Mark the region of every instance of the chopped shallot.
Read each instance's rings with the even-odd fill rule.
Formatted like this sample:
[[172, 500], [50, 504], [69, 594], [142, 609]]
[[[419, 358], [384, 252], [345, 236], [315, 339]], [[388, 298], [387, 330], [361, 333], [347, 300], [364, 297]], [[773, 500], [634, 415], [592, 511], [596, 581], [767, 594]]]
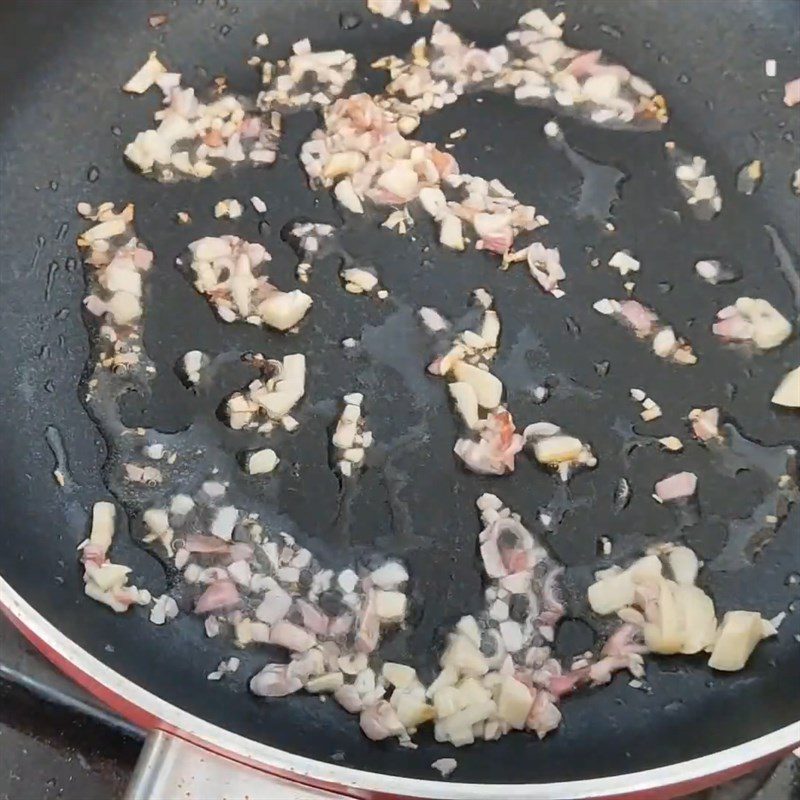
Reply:
[[457, 760], [452, 758], [441, 758], [431, 763], [431, 767], [439, 772], [443, 778], [446, 778], [454, 772], [458, 765]]
[[205, 237], [188, 245], [192, 255], [191, 268], [194, 274], [194, 287], [206, 296], [220, 318], [227, 323], [242, 320], [254, 325], [266, 324], [280, 331], [287, 331], [299, 323], [312, 305], [312, 297], [297, 289], [283, 292], [270, 283], [265, 275], [260, 275], [260, 265], [271, 260], [271, 256], [262, 245], [245, 241], [236, 236], [227, 235], [219, 237]]
[[717, 318], [712, 327], [712, 332], [721, 338], [732, 341], [751, 341], [762, 350], [771, 349], [782, 344], [792, 334], [792, 327], [788, 320], [766, 300], [746, 297], [739, 297], [734, 304], [724, 308], [717, 313]]
[[678, 185], [690, 208], [698, 219], [708, 221], [717, 215], [722, 210], [722, 200], [716, 179], [713, 175], [706, 172], [707, 161], [699, 156], [692, 156], [678, 148], [672, 141], [666, 143], [667, 154], [673, 164]]
[[715, 439], [719, 437], [719, 425], [720, 413], [718, 408], [714, 407], [705, 410], [697, 408], [691, 410], [688, 416], [694, 435], [701, 441], [706, 442]]
[[638, 301], [633, 299], [619, 301], [614, 299], [603, 299], [594, 303], [593, 309], [604, 316], [610, 316], [632, 330], [637, 337], [643, 339], [650, 339], [653, 351], [658, 357], [668, 359], [681, 365], [692, 365], [697, 363], [697, 357], [688, 341], [676, 336], [671, 326], [664, 325], [654, 311]]
[[125, 149], [124, 156], [144, 174], [152, 174], [164, 181], [176, 181], [186, 177], [207, 178], [216, 171], [215, 160], [232, 164], [247, 160], [253, 164], [272, 164], [275, 160], [280, 131], [280, 114], [256, 114], [249, 112], [241, 101], [232, 95], [224, 95], [209, 103], [199, 102], [193, 89], [181, 87], [181, 74], [167, 72], [163, 66], [150, 60], [124, 88], [128, 91], [143, 92], [155, 81], [164, 94], [164, 107], [155, 113], [156, 127], [138, 133]]
[[800, 103], [800, 76], [790, 81], [785, 84], [785, 91], [783, 100], [785, 105], [791, 107]]
[[115, 509], [114, 504], [100, 500], [93, 508], [91, 533], [88, 539], [83, 542], [79, 548], [84, 569], [84, 591], [87, 596], [108, 606], [117, 613], [125, 612], [133, 604], [148, 605], [152, 599], [149, 592], [127, 584], [130, 567], [111, 563], [107, 558], [107, 552], [111, 545], [114, 533]]

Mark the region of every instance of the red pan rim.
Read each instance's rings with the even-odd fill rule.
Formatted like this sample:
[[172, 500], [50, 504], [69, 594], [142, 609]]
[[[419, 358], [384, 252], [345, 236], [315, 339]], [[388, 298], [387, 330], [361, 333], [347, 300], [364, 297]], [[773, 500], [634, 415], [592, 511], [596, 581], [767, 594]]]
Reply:
[[414, 779], [355, 770], [299, 756], [253, 741], [212, 724], [161, 699], [104, 664], [59, 631], [19, 595], [4, 578], [0, 577], [0, 608], [25, 637], [63, 672], [121, 716], [147, 730], [163, 730], [221, 755], [259, 770], [306, 784], [362, 798], [441, 798], [447, 800], [580, 800], [586, 798], [659, 798], [674, 797], [731, 779], [796, 748], [800, 742], [800, 721], [743, 744], [688, 761], [645, 771], [588, 780], [541, 784], [475, 784]]

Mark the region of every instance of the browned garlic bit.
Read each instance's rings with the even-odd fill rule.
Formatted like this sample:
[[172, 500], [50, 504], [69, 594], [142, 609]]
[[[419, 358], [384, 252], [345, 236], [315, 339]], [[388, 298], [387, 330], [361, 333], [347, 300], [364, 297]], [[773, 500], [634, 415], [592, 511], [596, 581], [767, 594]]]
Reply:
[[111, 371], [135, 373], [152, 368], [145, 364], [142, 353], [142, 302], [143, 280], [152, 266], [153, 253], [138, 240], [132, 227], [135, 207], [130, 203], [117, 213], [112, 203], [102, 203], [96, 211], [86, 204], [80, 204], [83, 215], [96, 223], [78, 237], [77, 244], [84, 252], [84, 262], [91, 267], [90, 280], [91, 293], [84, 300], [84, 305], [89, 313], [101, 320], [98, 334], [99, 366]]
[[[265, 115], [249, 113], [243, 102], [232, 95], [225, 95], [205, 105], [195, 97], [194, 89], [181, 87], [181, 75], [146, 66], [126, 86], [126, 91], [145, 90], [155, 82], [164, 94], [164, 107], [153, 116], [158, 127], [140, 132], [124, 150], [125, 157], [144, 174], [151, 174], [163, 181], [176, 181], [188, 177], [205, 178], [214, 173], [216, 166], [213, 162], [270, 164], [275, 161], [281, 126], [280, 114]], [[132, 83], [135, 89], [128, 88]]]
[[771, 397], [771, 403], [787, 408], [800, 408], [800, 365], [785, 375]]
[[367, 9], [375, 14], [400, 22], [405, 25], [411, 24], [415, 13], [424, 15], [432, 11], [445, 11], [450, 9], [451, 5], [450, 0], [366, 0]]
[[594, 455], [589, 445], [574, 437], [564, 433], [560, 427], [549, 422], [539, 422], [527, 426], [523, 432], [523, 437], [526, 444], [530, 446], [537, 461], [544, 466], [557, 471], [562, 480], [566, 482], [573, 471], [583, 468], [594, 468], [597, 464], [597, 459]]
[[342, 93], [355, 74], [357, 63], [354, 56], [341, 49], [323, 52], [313, 52], [308, 38], [294, 43], [293, 53], [286, 61], [282, 60], [275, 64], [265, 61], [262, 66], [262, 81], [266, 88], [260, 92], [257, 101], [258, 107], [265, 111], [302, 109], [314, 106], [325, 107]]
[[552, 19], [541, 9], [535, 9], [519, 17], [518, 28], [507, 34], [505, 43], [489, 49], [483, 49], [465, 41], [445, 23], [435, 22], [430, 40], [418, 39], [407, 58], [387, 57], [372, 65], [388, 68], [391, 80], [386, 91], [408, 108], [410, 115], [426, 113], [452, 103], [467, 91], [492, 89], [513, 94], [516, 100], [544, 103], [566, 109], [574, 109], [597, 124], [614, 125], [635, 123], [662, 124], [667, 118], [665, 102], [648, 83], [620, 65], [601, 63], [601, 51], [582, 52], [569, 47], [562, 41], [564, 17], [562, 13]]
[[365, 418], [362, 411], [363, 395], [357, 392], [344, 395], [344, 408], [338, 420], [332, 436], [332, 442], [337, 454], [337, 468], [341, 475], [347, 478], [363, 468], [366, 451], [373, 443], [373, 437], [371, 432], [365, 429]]
[[646, 422], [652, 421], [661, 417], [662, 413], [661, 407], [641, 389], [633, 387], [630, 391], [630, 396], [642, 405], [642, 410], [640, 414], [641, 419]]
[[[439, 241], [446, 247], [457, 250], [465, 249], [464, 223], [469, 225], [478, 237], [475, 247], [502, 254], [509, 250], [518, 231], [532, 230], [546, 222], [531, 206], [523, 206], [502, 183], [460, 173], [455, 159], [432, 144], [405, 138], [404, 132], [411, 129], [404, 121], [408, 118], [382, 105], [382, 99], [358, 94], [338, 101], [323, 111], [324, 128], [316, 130], [302, 147], [300, 157], [312, 185], [333, 188], [336, 198], [351, 211], [362, 213], [365, 199], [379, 206], [393, 206], [399, 211], [414, 200], [439, 224]], [[406, 217], [392, 215], [388, 221], [401, 233], [407, 226]], [[445, 191], [455, 198], [448, 200]]]
[[151, 594], [146, 590], [141, 590], [127, 583], [131, 568], [110, 562], [107, 555], [112, 543], [115, 530], [116, 509], [113, 503], [101, 501], [94, 504], [90, 537], [82, 542], [79, 548], [84, 569], [84, 590], [86, 595], [95, 600], [108, 606], [117, 613], [125, 612], [132, 604], [147, 605], [151, 602]]
[[248, 242], [235, 236], [226, 235], [218, 237], [205, 237], [188, 245], [192, 255], [191, 268], [195, 276], [194, 287], [205, 296], [224, 322], [244, 321], [254, 325], [266, 325], [285, 332], [297, 325], [304, 317], [312, 304], [311, 296], [297, 289], [285, 292], [273, 286], [265, 275], [259, 275], [260, 265], [271, 260], [271, 256], [261, 244]]
[[746, 297], [739, 297], [735, 303], [720, 310], [712, 327], [712, 332], [723, 339], [742, 342], [749, 341], [762, 350], [770, 349], [780, 345], [792, 334], [792, 327], [788, 320], [766, 300]]
[[634, 299], [618, 300], [605, 298], [593, 303], [593, 309], [604, 316], [610, 316], [633, 331], [638, 338], [651, 340], [652, 351], [659, 357], [670, 360], [680, 365], [692, 365], [697, 363], [697, 357], [694, 353], [690, 343], [681, 337], [677, 337], [672, 327], [661, 322], [655, 311]]
[[[648, 554], [625, 569], [615, 566], [595, 574], [596, 582], [589, 587], [588, 597], [591, 608], [600, 615], [616, 613], [621, 620], [641, 631], [647, 650], [661, 654], [696, 654], [704, 651], [710, 653], [709, 664], [714, 669], [732, 671], [742, 669], [760, 639], [777, 634], [773, 625], [755, 612], [737, 611], [727, 612], [718, 628], [713, 600], [695, 584], [700, 565], [696, 555], [688, 547], [665, 544], [651, 549]], [[671, 579], [664, 574], [664, 566], [668, 566]]]
[[678, 148], [674, 142], [667, 142], [665, 146], [669, 157], [674, 166], [676, 178], [680, 189], [696, 218], [706, 221], [716, 216], [722, 210], [722, 198], [720, 194], [716, 179], [713, 175], [706, 173], [706, 160], [698, 156], [692, 156]]
[[254, 380], [242, 391], [233, 394], [225, 401], [229, 427], [235, 430], [256, 430], [261, 433], [267, 434], [271, 432], [276, 424], [281, 424], [287, 431], [294, 431], [298, 426], [298, 422], [289, 414], [305, 393], [306, 363], [304, 354], [293, 354], [285, 356], [281, 361], [267, 359], [258, 353], [251, 359], [253, 364], [261, 370], [262, 376]]

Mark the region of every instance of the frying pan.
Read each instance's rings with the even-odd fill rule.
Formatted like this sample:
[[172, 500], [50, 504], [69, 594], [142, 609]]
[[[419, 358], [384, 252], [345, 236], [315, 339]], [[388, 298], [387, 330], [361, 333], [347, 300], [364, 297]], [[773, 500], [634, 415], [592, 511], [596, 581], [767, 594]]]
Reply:
[[[616, 232], [573, 214], [580, 176], [540, 135], [552, 111], [520, 107], [502, 96], [469, 97], [423, 122], [419, 138], [442, 141], [457, 127], [469, 130], [453, 151], [465, 171], [498, 177], [552, 220], [541, 237], [560, 248], [568, 271], [567, 297], [557, 302], [539, 292], [521, 272], [499, 273], [487, 255], [442, 252], [422, 224], [411, 239], [390, 234], [368, 218], [346, 229], [350, 251], [378, 268], [393, 297], [387, 306], [356, 302], [336, 285], [335, 266], [320, 264], [311, 283], [316, 302], [309, 322], [292, 342], [247, 326], [221, 326], [171, 262], [197, 236], [232, 231], [267, 244], [275, 259], [272, 273], [289, 282], [296, 259], [279, 232], [293, 218], [341, 222], [327, 194], [310, 192], [294, 154], [317, 121], [310, 111], [289, 118], [278, 164], [270, 170], [236, 169], [215, 180], [164, 187], [126, 170], [120, 156], [125, 143], [150, 120], [158, 98], [124, 96], [118, 88], [153, 49], [198, 88], [223, 73], [233, 91], [253, 95], [259, 80], [243, 62], [257, 33], [269, 31], [272, 58], [286, 55], [292, 42], [308, 36], [317, 50], [343, 47], [358, 56], [361, 86], [374, 92], [384, 79], [366, 65], [386, 53], [402, 53], [431, 28], [431, 16], [405, 26], [369, 15], [358, 0], [123, 2], [4, 2], [0, 14], [3, 111], [0, 127], [2, 230], [0, 234], [2, 355], [0, 599], [6, 613], [55, 663], [131, 720], [202, 747], [262, 771], [359, 796], [579, 798], [608, 796], [667, 797], [702, 787], [785, 751], [799, 740], [800, 615], [789, 613], [776, 639], [762, 643], [741, 674], [714, 674], [695, 658], [650, 659], [646, 691], [633, 690], [624, 677], [564, 702], [564, 726], [542, 742], [522, 733], [454, 752], [422, 733], [417, 751], [368, 741], [341, 708], [306, 695], [266, 703], [248, 693], [245, 682], [267, 659], [267, 653], [243, 651], [240, 672], [216, 686], [205, 679], [231, 645], [203, 637], [199, 619], [184, 614], [166, 628], [155, 628], [144, 613], [117, 615], [85, 598], [74, 549], [86, 532], [88, 508], [109, 493], [102, 480], [106, 447], [75, 391], [87, 360], [88, 342], [80, 311], [84, 284], [74, 245], [77, 201], [134, 201], [139, 232], [157, 254], [149, 293], [145, 343], [160, 372], [149, 396], [125, 398], [125, 422], [176, 431], [214, 408], [182, 388], [171, 367], [187, 349], [307, 353], [313, 364], [309, 420], [288, 458], [301, 467], [278, 477], [269, 492], [246, 487], [258, 503], [274, 505], [333, 566], [378, 550], [405, 558], [413, 578], [414, 623], [385, 644], [385, 657], [407, 659], [428, 675], [448, 626], [482, 604], [474, 500], [482, 491], [495, 491], [531, 525], [555, 492], [552, 479], [524, 462], [511, 478], [482, 478], [444, 467], [457, 431], [440, 387], [407, 365], [424, 363], [402, 311], [428, 302], [457, 317], [475, 285], [493, 290], [518, 361], [505, 365], [513, 411], [520, 420], [550, 419], [590, 440], [602, 463], [570, 482], [570, 510], [546, 543], [567, 566], [571, 605], [556, 642], [563, 658], [593, 646], [597, 624], [580, 600], [598, 562], [596, 538], [611, 535], [615, 559], [634, 558], [646, 544], [680, 536], [711, 562], [725, 545], [724, 519], [748, 515], [765, 489], [749, 468], [729, 476], [710, 470], [701, 447], [688, 447], [680, 465], [700, 472], [703, 519], [683, 529], [667, 509], [654, 506], [647, 488], [673, 465], [650, 448], [626, 449], [619, 420], [635, 419], [628, 388], [642, 385], [665, 408], [659, 435], [679, 431], [691, 406], [718, 405], [753, 440], [772, 446], [797, 436], [796, 418], [768, 407], [767, 394], [797, 357], [797, 340], [756, 358], [718, 345], [708, 330], [715, 311], [744, 293], [767, 298], [792, 320], [797, 312], [764, 225], [779, 235], [785, 265], [798, 255], [798, 202], [788, 187], [797, 162], [798, 116], [781, 103], [783, 82], [796, 76], [800, 6], [793, 0], [679, 2], [590, 0], [568, 5], [567, 41], [580, 48], [598, 48], [652, 82], [667, 96], [672, 116], [664, 132], [610, 131], [565, 118], [561, 125], [572, 147], [626, 175], [613, 213]], [[592, 301], [619, 291], [611, 271], [586, 267], [594, 253], [602, 259], [626, 246], [643, 262], [636, 295], [665, 312], [701, 354], [700, 366], [689, 369], [656, 362], [637, 342], [590, 311]], [[360, 386], [377, 407], [371, 421], [387, 461], [365, 475], [344, 536], [336, 525], [338, 490], [324, 455], [327, 400]], [[786, 577], [800, 568], [796, 507], [754, 562], [703, 573], [719, 609], [752, 608], [772, 616], [797, 602], [800, 588]], [[666, 139], [707, 158], [725, 199], [724, 213], [710, 223], [691, 219], [662, 156]], [[463, 0], [446, 17], [456, 29], [484, 46], [500, 40], [531, 2]], [[133, 582], [159, 593], [169, 585], [163, 565], [122, 531], [114, 543], [114, 560], [133, 566]], [[211, 208], [220, 197], [264, 198], [272, 230], [247, 213], [236, 224], [212, 219]], [[735, 264], [744, 274], [738, 285], [706, 287], [691, 272], [695, 259], [715, 256]], [[736, 194], [734, 170], [752, 157], [763, 160], [766, 179], [754, 197]], [[52, 479], [53, 455], [44, 438], [48, 425], [60, 430], [72, 478], [62, 490]], [[376, 340], [375, 355], [347, 357], [337, 343], [345, 331]], [[631, 478], [635, 495], [626, 511], [615, 515], [611, 495], [620, 474]], [[460, 767], [448, 783], [433, 779], [432, 760], [455, 754]], [[540, 409], [530, 397], [530, 385], [548, 383], [552, 398]], [[188, 232], [172, 219], [183, 208], [195, 218]], [[169, 13], [166, 25], [152, 30], [146, 20], [154, 12]], [[149, 769], [165, 749], [162, 738], [151, 743]], [[340, 14], [359, 14], [361, 25], [340, 27]], [[768, 57], [778, 60], [778, 79], [763, 74]], [[592, 366], [605, 358], [612, 366], [603, 378]], [[220, 386], [214, 402], [245, 381]], [[567, 4], [541, 2], [551, 14]]]

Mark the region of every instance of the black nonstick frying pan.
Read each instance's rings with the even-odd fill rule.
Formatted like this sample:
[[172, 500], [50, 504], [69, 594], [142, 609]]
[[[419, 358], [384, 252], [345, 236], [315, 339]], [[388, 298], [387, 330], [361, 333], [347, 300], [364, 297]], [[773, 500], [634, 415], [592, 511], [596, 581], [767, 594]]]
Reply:
[[[336, 564], [377, 549], [406, 559], [412, 576], [415, 623], [386, 644], [385, 654], [431, 670], [447, 627], [482, 604], [474, 500], [483, 490], [496, 492], [531, 524], [555, 492], [553, 479], [526, 462], [510, 478], [481, 478], [458, 470], [449, 455], [456, 431], [443, 388], [424, 376], [424, 354], [402, 322], [401, 306], [432, 304], [457, 317], [471, 289], [483, 285], [493, 290], [518, 361], [506, 363], [511, 401], [519, 420], [552, 419], [591, 442], [601, 464], [570, 482], [570, 511], [547, 543], [568, 568], [571, 605], [556, 639], [564, 658], [594, 645], [595, 624], [581, 599], [598, 563], [597, 540], [605, 534], [615, 543], [611, 560], [634, 558], [649, 543], [682, 537], [710, 564], [725, 547], [725, 519], [748, 516], [764, 495], [763, 477], [749, 467], [730, 475], [710, 470], [702, 447], [688, 447], [679, 463], [701, 475], [702, 520], [687, 529], [649, 498], [648, 487], [674, 464], [651, 448], [630, 449], [631, 387], [644, 385], [665, 409], [658, 436], [683, 431], [690, 407], [717, 405], [748, 438], [768, 446], [800, 439], [797, 417], [769, 406], [770, 391], [798, 360], [797, 338], [771, 352], [751, 357], [716, 343], [709, 330], [715, 311], [743, 294], [766, 298], [796, 324], [798, 311], [786, 274], [798, 261], [800, 201], [789, 187], [798, 165], [798, 112], [783, 105], [783, 83], [799, 74], [800, 5], [794, 0], [615, 0], [541, 4], [547, 11], [566, 10], [568, 43], [605, 52], [652, 82], [667, 98], [672, 115], [664, 131], [602, 130], [566, 116], [560, 123], [572, 148], [625, 174], [613, 212], [615, 232], [574, 214], [581, 175], [540, 133], [553, 113], [492, 94], [468, 97], [423, 122], [418, 137], [440, 142], [461, 126], [469, 131], [452, 151], [466, 171], [499, 178], [551, 219], [541, 238], [561, 248], [568, 296], [557, 302], [540, 292], [520, 270], [502, 274], [486, 254], [442, 251], [422, 224], [412, 241], [361, 221], [346, 231], [350, 251], [378, 266], [396, 305], [357, 304], [336, 285], [334, 265], [316, 267], [314, 314], [293, 342], [248, 326], [222, 326], [172, 263], [194, 237], [230, 231], [265, 244], [274, 255], [273, 272], [290, 282], [296, 258], [280, 231], [298, 217], [340, 223], [328, 193], [309, 190], [295, 153], [317, 122], [312, 111], [290, 116], [277, 165], [268, 170], [238, 168], [210, 181], [164, 186], [135, 174], [122, 163], [122, 148], [149, 120], [159, 99], [123, 95], [118, 88], [153, 49], [198, 89], [223, 73], [236, 93], [255, 95], [259, 77], [244, 61], [258, 32], [270, 33], [270, 57], [286, 56], [292, 42], [308, 36], [317, 50], [341, 47], [357, 55], [361, 85], [375, 91], [384, 77], [367, 66], [382, 54], [403, 53], [432, 25], [432, 15], [405, 26], [370, 15], [359, 0], [189, 0], [162, 2], [25, 1], [0, 7], [2, 93], [0, 124], [0, 322], [2, 329], [0, 444], [0, 596], [8, 614], [61, 666], [127, 715], [262, 768], [364, 796], [535, 797], [666, 796], [700, 786], [800, 741], [800, 614], [791, 612], [800, 602], [800, 516], [796, 507], [758, 554], [703, 574], [719, 608], [759, 609], [768, 617], [790, 609], [777, 638], [762, 643], [742, 673], [713, 674], [700, 658], [674, 657], [649, 660], [646, 691], [634, 690], [621, 675], [609, 687], [565, 700], [562, 729], [542, 741], [523, 733], [455, 752], [421, 733], [417, 750], [370, 742], [341, 708], [305, 694], [268, 703], [249, 694], [245, 682], [268, 658], [248, 649], [237, 676], [213, 686], [205, 675], [232, 652], [229, 643], [204, 637], [199, 619], [186, 615], [159, 629], [142, 612], [116, 616], [84, 596], [75, 548], [85, 535], [90, 504], [109, 495], [103, 483], [104, 443], [81, 404], [78, 386], [89, 351], [80, 309], [85, 285], [75, 246], [77, 201], [134, 201], [139, 231], [155, 252], [145, 343], [160, 372], [149, 397], [130, 396], [124, 406], [127, 423], [177, 431], [243, 383], [232, 377], [207, 408], [182, 386], [171, 368], [187, 349], [289, 352], [297, 348], [318, 356], [309, 402], [329, 400], [357, 386], [384, 404], [373, 425], [393, 468], [373, 470], [352, 505], [348, 535], [335, 525], [338, 490], [317, 439], [331, 422], [319, 411], [288, 457], [298, 465], [254, 501], [275, 506]], [[664, 311], [702, 356], [690, 370], [656, 361], [631, 337], [591, 311], [591, 303], [618, 290], [618, 276], [587, 264], [627, 246], [643, 261], [636, 296]], [[708, 159], [726, 201], [722, 214], [710, 223], [693, 220], [674, 184], [663, 150], [668, 139]], [[461, 0], [445, 19], [479, 44], [496, 43], [533, 4], [516, 0]], [[160, 593], [167, 586], [163, 565], [129, 537], [119, 534], [114, 557], [134, 568], [134, 582]], [[211, 208], [220, 197], [264, 198], [271, 230], [249, 212], [234, 224], [213, 219]], [[691, 267], [701, 257], [719, 257], [743, 273], [737, 284], [712, 287], [700, 282]], [[44, 434], [50, 425], [61, 433], [72, 479], [62, 490], [52, 478], [54, 456]], [[752, 197], [735, 191], [737, 167], [755, 157], [764, 162], [765, 182]], [[391, 354], [383, 358], [347, 357], [338, 340], [366, 332]], [[635, 491], [629, 507], [615, 515], [612, 501], [616, 480], [628, 476]], [[455, 755], [459, 768], [447, 784], [434, 780], [433, 759]], [[538, 407], [529, 387], [545, 383], [551, 399]], [[175, 225], [173, 214], [187, 208], [192, 228]], [[153, 30], [147, 17], [166, 12], [168, 23]], [[777, 60], [778, 78], [765, 76], [766, 59]], [[610, 361], [607, 375], [593, 365]]]

